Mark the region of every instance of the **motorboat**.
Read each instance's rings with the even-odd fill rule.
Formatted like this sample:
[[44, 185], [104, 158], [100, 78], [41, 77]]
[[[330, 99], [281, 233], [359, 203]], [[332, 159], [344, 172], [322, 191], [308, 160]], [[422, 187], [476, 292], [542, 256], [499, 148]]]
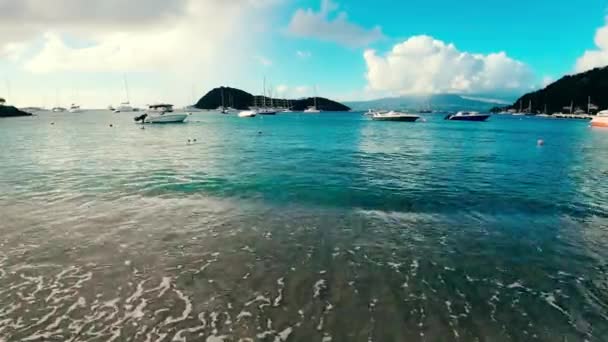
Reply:
[[461, 111], [455, 114], [451, 115], [447, 115], [444, 120], [461, 121], [485, 121], [491, 116], [488, 114], [481, 114], [477, 112], [473, 112]]
[[79, 105], [73, 104], [72, 104], [68, 110], [68, 112], [73, 113], [81, 113], [82, 111], [82, 110]]
[[372, 120], [377, 121], [397, 121], [414, 122], [418, 120], [420, 116], [412, 114], [402, 112], [394, 111], [390, 111], [386, 112], [374, 112], [371, 116]]
[[591, 126], [596, 127], [608, 127], [608, 110], [604, 110], [599, 112], [598, 112], [596, 116], [592, 119], [591, 124]]
[[292, 113], [293, 111], [289, 108], [282, 110], [282, 113]]
[[169, 104], [160, 103], [160, 104], [149, 105], [145, 113], [141, 115], [134, 118], [135, 121], [146, 124], [151, 123], [181, 123], [185, 121], [188, 116], [188, 113], [182, 112], [174, 112], [173, 105]]
[[243, 118], [249, 118], [254, 117], [259, 113], [255, 110], [246, 110], [248, 111], [243, 111], [239, 112], [238, 117]]
[[52, 112], [65, 112], [66, 110], [66, 108], [60, 107], [54, 107], [53, 109], [52, 107]]

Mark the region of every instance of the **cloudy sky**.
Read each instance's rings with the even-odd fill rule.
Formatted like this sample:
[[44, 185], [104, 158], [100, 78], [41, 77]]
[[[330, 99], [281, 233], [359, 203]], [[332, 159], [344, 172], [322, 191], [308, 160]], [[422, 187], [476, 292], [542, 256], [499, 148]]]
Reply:
[[479, 94], [519, 94], [541, 86], [564, 75], [608, 64], [608, 28], [606, 2], [598, 0], [549, 0], [494, 2], [475, 0], [456, 2], [449, 0], [171, 0], [0, 0], [0, 95], [16, 105], [65, 106], [75, 101], [85, 107], [104, 107], [125, 100], [123, 78], [128, 79], [131, 103], [139, 105], [163, 100], [183, 106], [215, 86], [223, 85], [241, 88], [254, 93], [262, 93], [262, 80], [266, 77], [275, 94], [294, 97], [311, 96], [315, 85], [320, 95], [342, 100], [357, 100], [409, 94], [454, 93]]

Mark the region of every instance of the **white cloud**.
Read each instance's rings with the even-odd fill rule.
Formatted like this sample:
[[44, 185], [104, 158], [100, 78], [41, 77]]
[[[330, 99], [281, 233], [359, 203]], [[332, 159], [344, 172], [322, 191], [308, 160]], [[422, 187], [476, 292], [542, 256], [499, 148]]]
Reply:
[[542, 82], [542, 86], [543, 88], [546, 87], [552, 83], [555, 82], [555, 78], [547, 75], [548, 76], [543, 77]]
[[[121, 76], [111, 85], [101, 73], [112, 72], [138, 74], [130, 79], [147, 79], [146, 93], [158, 88], [158, 99], [185, 101], [191, 96], [190, 84], [197, 83], [197, 92], [222, 84], [245, 87], [252, 85], [242, 77], [255, 61], [250, 57], [268, 49], [264, 42], [254, 39], [272, 26], [271, 7], [283, 0], [179, 0], [175, 1], [155, 0], [52, 0], [26, 0], [20, 1], [0, 0], [0, 60], [13, 61], [22, 68], [21, 78], [59, 80], [62, 85], [75, 83], [81, 71], [89, 74], [91, 82], [85, 86], [97, 91], [106, 87], [105, 93], [121, 93]], [[27, 87], [28, 91], [19, 92], [23, 98], [28, 92], [33, 100], [41, 97], [34, 93], [33, 87]], [[108, 106], [107, 100], [100, 98], [96, 103], [81, 103], [88, 106]], [[249, 54], [234, 53], [234, 45]], [[263, 62], [272, 62], [265, 56]], [[13, 31], [16, 35], [5, 35]]]
[[[66, 29], [47, 30], [44, 34], [44, 41], [42, 50], [24, 65], [28, 71], [40, 73], [59, 71], [81, 71], [96, 72], [130, 70], [128, 71], [154, 71], [160, 68], [185, 69], [200, 66], [213, 67], [212, 62], [220, 62], [221, 55], [227, 55], [229, 42], [235, 44], [235, 36], [240, 36], [239, 44], [247, 44], [247, 36], [242, 32], [249, 32], [240, 23], [250, 9], [230, 3], [225, 4], [219, 0], [191, 1], [184, 4], [184, 8], [173, 11], [183, 13], [182, 19], [170, 23], [166, 21], [154, 26], [147, 26], [145, 30], [127, 27], [106, 27], [97, 29], [89, 37], [93, 43], [86, 47], [74, 47], [69, 45], [62, 33]], [[244, 3], [251, 0], [240, 0]]]
[[312, 87], [308, 86], [302, 85], [300, 86], [296, 86], [294, 89], [294, 93], [299, 97], [306, 97], [310, 96]]
[[371, 29], [367, 29], [356, 24], [349, 22], [347, 13], [343, 11], [339, 12], [332, 19], [332, 14], [338, 9], [338, 5], [329, 0], [321, 0], [321, 7], [318, 13], [311, 9], [297, 9], [288, 26], [288, 32], [293, 35], [299, 37], [319, 39], [319, 40], [333, 42], [352, 47], [357, 47], [366, 46], [383, 38], [384, 37], [380, 27], [375, 27]]
[[589, 50], [585, 51], [583, 55], [577, 60], [575, 68], [575, 72], [582, 72], [598, 67], [603, 67], [608, 65], [608, 18], [606, 18], [606, 22], [604, 26], [600, 27], [596, 32], [594, 40], [597, 48], [593, 50]]
[[255, 59], [262, 65], [266, 67], [272, 66], [273, 62], [269, 58], [259, 55], [254, 57], [256, 58]]
[[312, 55], [313, 54], [309, 51], [302, 51], [298, 50], [297, 52], [296, 50], [296, 56], [302, 59], [307, 59], [311, 57]]
[[368, 88], [375, 91], [383, 91], [401, 95], [406, 94], [453, 93], [468, 93], [509, 90], [522, 90], [532, 88], [534, 84], [534, 76], [528, 67], [522, 62], [512, 59], [503, 52], [484, 55], [459, 51], [453, 44], [448, 44], [428, 36], [423, 35], [412, 37], [402, 43], [395, 45], [391, 51], [384, 56], [380, 56], [373, 50], [364, 51], [364, 58], [367, 64], [367, 70]]
[[288, 92], [289, 91], [289, 87], [286, 85], [278, 85], [276, 88], [276, 93], [281, 96], [285, 96]]

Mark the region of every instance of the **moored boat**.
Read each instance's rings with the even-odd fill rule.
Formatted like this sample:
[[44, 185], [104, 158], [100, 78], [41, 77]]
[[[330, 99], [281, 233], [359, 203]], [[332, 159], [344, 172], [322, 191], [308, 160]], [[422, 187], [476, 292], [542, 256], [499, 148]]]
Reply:
[[596, 116], [592, 119], [591, 124], [591, 126], [596, 127], [608, 127], [608, 110], [604, 110], [599, 112], [598, 112]]
[[481, 114], [477, 112], [472, 112], [462, 111], [455, 114], [446, 116], [444, 120], [461, 121], [485, 121], [491, 116], [488, 114]]
[[81, 106], [75, 105], [77, 104], [72, 104], [68, 110], [71, 113], [81, 113], [82, 111], [80, 107]]
[[174, 112], [173, 105], [169, 104], [163, 104], [159, 104], [149, 105], [145, 113], [141, 115], [134, 118], [135, 122], [148, 123], [183, 123], [188, 116], [188, 113]]
[[372, 120], [377, 121], [397, 121], [414, 122], [418, 120], [420, 116], [412, 114], [394, 111], [390, 111], [388, 112], [374, 112], [371, 116]]
[[238, 117], [245, 118], [249, 118], [254, 117], [258, 114], [256, 110], [246, 110], [248, 111], [243, 111], [239, 112]]

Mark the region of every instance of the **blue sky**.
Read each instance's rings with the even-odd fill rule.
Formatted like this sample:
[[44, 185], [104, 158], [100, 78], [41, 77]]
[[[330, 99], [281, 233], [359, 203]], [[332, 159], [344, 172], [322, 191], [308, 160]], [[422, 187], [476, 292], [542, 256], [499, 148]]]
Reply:
[[608, 29], [606, 25], [606, 2], [594, 0], [575, 1], [519, 0], [492, 3], [476, 0], [464, 2], [441, 0], [412, 1], [266, 0], [177, 0], [169, 2], [158, 0], [55, 0], [0, 0], [0, 95], [19, 105], [64, 105], [75, 101], [86, 107], [104, 107], [124, 100], [123, 75], [128, 78], [132, 102], [138, 105], [161, 100], [181, 105], [191, 102], [193, 86], [197, 98], [214, 86], [225, 85], [239, 87], [254, 93], [261, 93], [264, 76], [275, 94], [296, 97], [313, 95], [315, 86], [320, 95], [343, 100], [358, 100], [378, 97], [428, 93], [520, 94], [566, 74], [608, 64]]

